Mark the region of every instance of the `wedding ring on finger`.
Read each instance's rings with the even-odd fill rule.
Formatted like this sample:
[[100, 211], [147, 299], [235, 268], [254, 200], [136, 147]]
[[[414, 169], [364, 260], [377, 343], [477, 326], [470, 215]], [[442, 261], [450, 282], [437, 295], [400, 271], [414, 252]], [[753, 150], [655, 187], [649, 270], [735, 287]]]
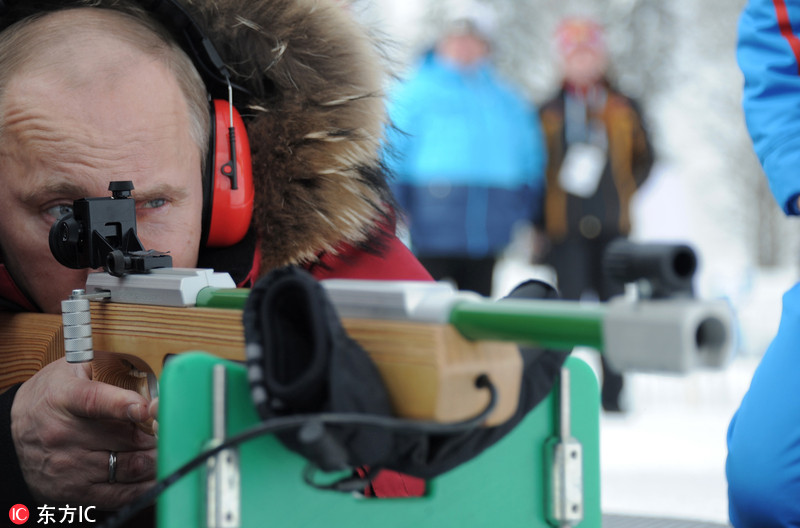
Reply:
[[112, 484], [116, 482], [117, 455], [117, 453], [113, 451], [109, 451], [108, 472], [108, 483], [112, 483]]

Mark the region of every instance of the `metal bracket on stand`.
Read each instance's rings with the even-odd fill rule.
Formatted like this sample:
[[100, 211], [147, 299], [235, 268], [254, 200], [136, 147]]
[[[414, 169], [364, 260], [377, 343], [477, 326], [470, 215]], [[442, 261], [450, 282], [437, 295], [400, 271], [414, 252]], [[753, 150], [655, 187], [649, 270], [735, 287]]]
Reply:
[[[228, 448], [209, 458], [207, 464], [207, 528], [239, 528], [241, 524], [241, 480], [238, 448]], [[213, 448], [223, 443], [226, 437], [226, 370], [224, 365], [219, 364], [214, 367], [213, 374], [213, 395], [212, 410], [213, 436], [208, 447]]]
[[550, 440], [547, 444], [548, 468], [550, 472], [548, 482], [548, 521], [554, 526], [565, 528], [576, 526], [583, 518], [584, 501], [583, 492], [583, 452], [581, 443], [571, 436], [570, 370], [562, 367], [560, 375], [559, 400], [559, 436]]

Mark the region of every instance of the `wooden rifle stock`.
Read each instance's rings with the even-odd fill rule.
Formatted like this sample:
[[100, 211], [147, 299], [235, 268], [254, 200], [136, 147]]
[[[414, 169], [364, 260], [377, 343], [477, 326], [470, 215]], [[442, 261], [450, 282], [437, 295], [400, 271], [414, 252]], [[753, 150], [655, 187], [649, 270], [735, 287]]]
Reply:
[[[487, 341], [467, 341], [451, 325], [366, 319], [344, 319], [342, 323], [349, 335], [362, 345], [377, 367], [388, 391], [396, 414], [402, 417], [450, 422], [469, 418], [479, 413], [489, 401], [486, 391], [474, 388], [474, 380], [482, 373], [487, 373], [499, 391], [497, 406], [486, 425], [502, 423], [516, 411], [523, 363], [515, 344]], [[180, 308], [92, 301], [91, 305], [93, 344], [96, 351], [114, 352], [116, 359], [112, 366], [99, 353], [93, 363], [96, 379], [148, 394], [144, 373], [151, 372], [159, 377], [166, 357], [188, 351], [204, 351], [229, 360], [244, 361], [244, 339], [240, 310], [196, 307]], [[23, 313], [0, 314], [0, 391], [28, 379], [47, 364], [64, 356], [63, 331], [60, 315]]]

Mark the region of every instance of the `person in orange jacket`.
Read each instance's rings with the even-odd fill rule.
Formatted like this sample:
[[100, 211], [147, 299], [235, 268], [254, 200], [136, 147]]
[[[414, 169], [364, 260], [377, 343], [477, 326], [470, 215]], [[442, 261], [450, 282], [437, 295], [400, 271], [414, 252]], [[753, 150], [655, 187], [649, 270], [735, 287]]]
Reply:
[[[578, 17], [564, 20], [557, 29], [555, 39], [563, 74], [563, 80], [557, 94], [541, 106], [540, 114], [548, 151], [543, 217], [538, 229], [545, 234], [549, 251], [544, 259], [555, 269], [560, 295], [566, 299], [579, 299], [588, 293], [602, 301], [623, 292], [623, 284], [612, 284], [603, 276], [601, 262], [604, 251], [612, 240], [627, 236], [631, 231], [630, 203], [637, 190], [647, 178], [654, 161], [654, 155], [637, 103], [614, 88], [607, 78], [608, 56], [602, 27], [594, 20]], [[607, 411], [620, 411], [624, 405], [621, 399], [624, 378], [603, 362], [602, 405]]]

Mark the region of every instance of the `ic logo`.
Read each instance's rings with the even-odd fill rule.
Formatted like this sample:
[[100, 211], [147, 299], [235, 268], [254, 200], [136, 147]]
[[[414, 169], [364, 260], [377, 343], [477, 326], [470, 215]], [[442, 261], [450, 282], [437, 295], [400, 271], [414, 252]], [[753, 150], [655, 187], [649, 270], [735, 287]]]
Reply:
[[10, 509], [9, 514], [10, 519], [14, 524], [19, 525], [23, 524], [28, 521], [29, 517], [29, 511], [27, 507], [21, 504], [16, 504]]

